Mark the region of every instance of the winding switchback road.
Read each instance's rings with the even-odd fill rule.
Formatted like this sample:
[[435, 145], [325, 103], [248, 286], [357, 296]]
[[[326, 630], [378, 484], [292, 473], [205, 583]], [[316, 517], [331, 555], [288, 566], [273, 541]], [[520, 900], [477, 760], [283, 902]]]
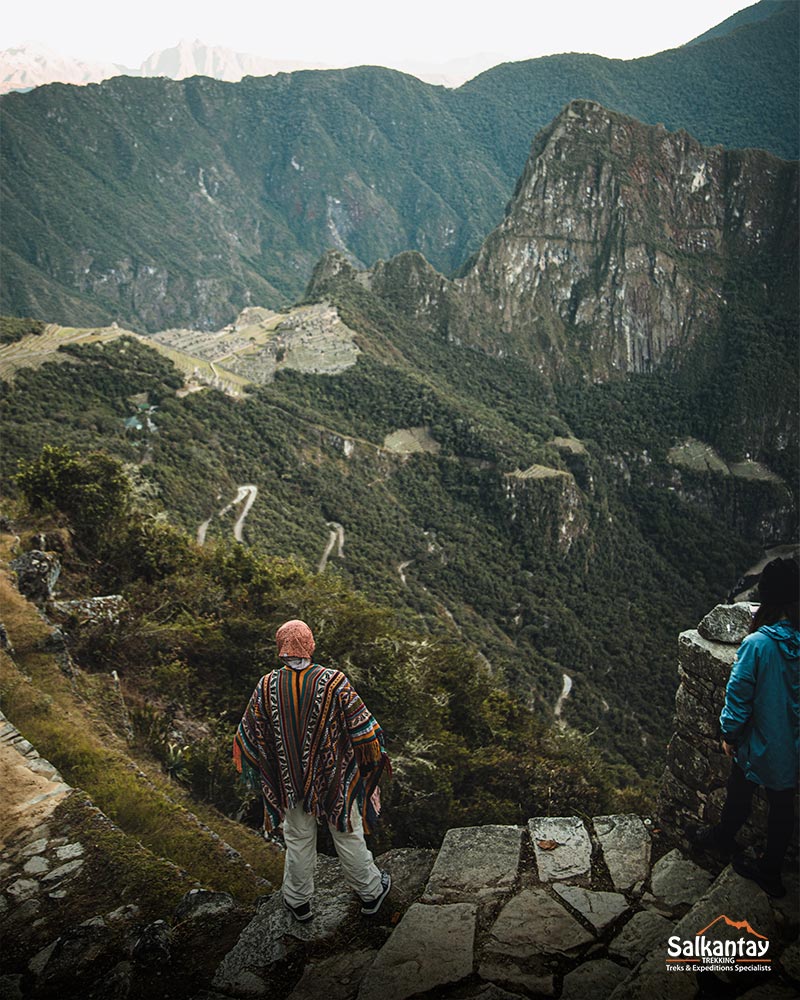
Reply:
[[[237, 494], [233, 501], [220, 510], [216, 516], [221, 517], [244, 500], [246, 501], [234, 525], [233, 531], [235, 540], [242, 542], [243, 524], [256, 498], [258, 491], [257, 487], [252, 484], [238, 486]], [[200, 547], [204, 544], [208, 528], [212, 519], [210, 518], [199, 525], [197, 533], [197, 542]]]
[[318, 573], [322, 573], [326, 568], [327, 562], [338, 539], [337, 558], [343, 558], [344, 532], [343, 526], [337, 522], [326, 522], [327, 526], [331, 529], [329, 539], [318, 566]]

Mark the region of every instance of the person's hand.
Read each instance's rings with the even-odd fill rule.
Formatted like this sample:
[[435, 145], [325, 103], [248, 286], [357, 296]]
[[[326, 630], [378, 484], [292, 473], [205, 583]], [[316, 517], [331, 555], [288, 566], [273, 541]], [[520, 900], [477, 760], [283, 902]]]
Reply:
[[723, 752], [730, 758], [734, 757], [736, 749], [734, 746], [723, 739], [721, 744]]

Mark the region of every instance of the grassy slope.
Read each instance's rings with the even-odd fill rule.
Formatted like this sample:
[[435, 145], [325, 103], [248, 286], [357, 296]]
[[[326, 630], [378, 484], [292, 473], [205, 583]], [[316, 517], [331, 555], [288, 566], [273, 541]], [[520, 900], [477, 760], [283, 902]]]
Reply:
[[[82, 789], [129, 837], [130, 870], [117, 873], [120, 880], [131, 879], [141, 893], [141, 881], [155, 880], [143, 897], [153, 896], [153, 905], [173, 905], [190, 886], [135, 846], [140, 843], [154, 856], [167, 859], [203, 886], [229, 892], [242, 901], [250, 901], [265, 889], [255, 876], [279, 882], [281, 860], [249, 831], [199, 802], [189, 801], [177, 786], [167, 782], [154, 762], [132, 758], [119, 717], [119, 706], [108, 694], [108, 677], [78, 673], [70, 679], [60, 667], [54, 655], [42, 650], [50, 631], [36, 611], [11, 585], [6, 567], [13, 550], [13, 536], [1, 535], [0, 540], [0, 595], [4, 609], [4, 623], [15, 651], [13, 661], [5, 655], [0, 663], [0, 687], [4, 712], [39, 752], [57, 766], [67, 782]], [[189, 816], [190, 810], [240, 852], [253, 868], [226, 858], [220, 845]]]

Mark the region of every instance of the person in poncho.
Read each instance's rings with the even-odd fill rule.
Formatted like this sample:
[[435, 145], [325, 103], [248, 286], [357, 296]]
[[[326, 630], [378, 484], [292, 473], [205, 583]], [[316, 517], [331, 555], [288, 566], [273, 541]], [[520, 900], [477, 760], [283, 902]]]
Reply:
[[391, 888], [391, 876], [377, 868], [363, 836], [373, 830], [380, 812], [379, 781], [383, 771], [392, 772], [380, 727], [343, 672], [311, 663], [316, 641], [308, 625], [298, 619], [283, 623], [276, 633], [277, 652], [284, 665], [259, 680], [234, 738], [233, 761], [245, 781], [263, 793], [265, 831], [273, 830], [282, 823], [286, 852], [282, 892], [284, 903], [297, 921], [311, 920], [318, 819], [327, 821], [347, 883], [362, 900], [361, 913], [375, 914]]

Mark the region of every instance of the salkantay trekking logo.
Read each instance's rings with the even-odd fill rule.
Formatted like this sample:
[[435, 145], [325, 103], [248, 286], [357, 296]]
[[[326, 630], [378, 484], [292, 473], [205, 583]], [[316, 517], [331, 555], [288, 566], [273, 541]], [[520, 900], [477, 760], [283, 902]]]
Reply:
[[[770, 971], [771, 959], [767, 957], [770, 943], [766, 936], [756, 931], [747, 920], [735, 921], [722, 914], [691, 938], [682, 938], [676, 934], [668, 939], [666, 963], [667, 971], [715, 972], [756, 971]], [[725, 931], [725, 935], [716, 939], [708, 934], [715, 928]], [[738, 937], [729, 936], [728, 929], [747, 932]]]

